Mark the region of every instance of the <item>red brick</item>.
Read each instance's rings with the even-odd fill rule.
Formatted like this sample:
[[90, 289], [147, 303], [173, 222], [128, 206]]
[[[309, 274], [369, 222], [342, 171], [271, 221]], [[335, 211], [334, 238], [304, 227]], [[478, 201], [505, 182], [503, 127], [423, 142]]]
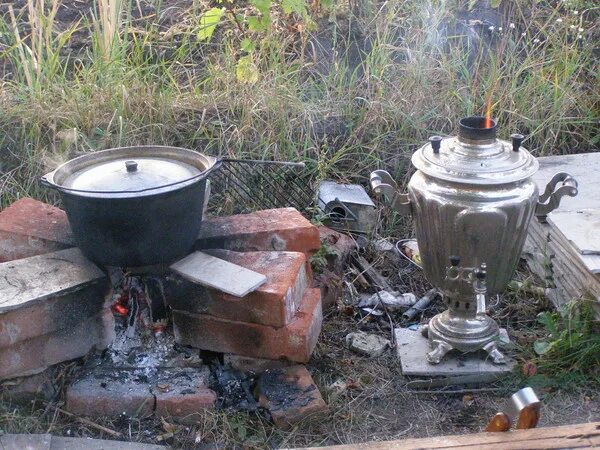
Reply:
[[224, 363], [230, 365], [235, 369], [244, 372], [251, 372], [255, 374], [259, 374], [269, 370], [287, 367], [293, 364], [292, 362], [285, 360], [273, 360], [261, 358], [255, 358], [232, 354], [224, 354]]
[[320, 248], [319, 229], [313, 225], [294, 208], [281, 208], [279, 209], [262, 210], [254, 213], [212, 218], [208, 218], [202, 222], [202, 226], [199, 238], [196, 244], [196, 249], [221, 248], [237, 251], [270, 251], [274, 250], [300, 252], [310, 256]]
[[241, 298], [230, 295], [218, 290], [207, 288], [185, 280], [178, 276], [173, 276], [165, 288], [170, 306], [175, 309], [196, 314], [206, 314], [235, 321], [256, 323], [278, 327], [284, 326], [293, 320], [301, 302], [305, 290], [308, 286], [305, 264], [306, 260], [304, 254], [296, 252], [235, 252], [224, 250], [208, 250], [210, 254], [267, 276], [267, 281], [256, 290]]
[[307, 369], [301, 365], [296, 365], [291, 367], [269, 370], [262, 374], [258, 383], [259, 404], [269, 410], [276, 426], [280, 428], [287, 429], [303, 421], [323, 417], [328, 410], [327, 406]]
[[78, 416], [84, 416], [96, 418], [103, 417], [116, 417], [122, 414], [132, 417], [142, 418], [152, 414], [155, 404], [155, 400], [144, 377], [134, 371], [118, 371], [111, 373], [100, 374], [92, 373], [68, 386], [66, 393], [66, 410]]
[[263, 325], [226, 320], [205, 314], [192, 314], [177, 310], [173, 311], [174, 330], [176, 341], [182, 344], [217, 352], [230, 353], [257, 358], [274, 359], [284, 359], [300, 362], [308, 361], [317, 341], [322, 325], [322, 309], [319, 289], [307, 289], [300, 308], [294, 321], [284, 327], [277, 328]]
[[101, 313], [82, 321], [78, 325], [58, 330], [48, 334], [19, 342], [11, 346], [0, 349], [0, 379], [13, 378], [38, 373], [50, 366], [61, 362], [82, 357], [92, 349], [104, 349], [114, 340], [114, 321], [112, 313], [109, 309], [105, 309]]
[[0, 262], [15, 260], [71, 247], [75, 245], [65, 212], [57, 208], [30, 198], [22, 198], [0, 212]]
[[27, 403], [36, 400], [49, 400], [58, 393], [58, 386], [55, 385], [56, 367], [51, 367], [38, 374], [11, 380], [6, 382], [0, 386], [0, 398], [4, 401], [10, 401], [16, 403]]
[[100, 313], [106, 307], [105, 298], [110, 288], [108, 279], [103, 272], [85, 258], [78, 249], [74, 248], [3, 263], [0, 263], [0, 349], [62, 329], [76, 328], [82, 321]]
[[214, 408], [216, 400], [216, 394], [207, 387], [210, 371], [207, 366], [195, 369], [170, 369], [160, 370], [152, 381], [151, 391], [155, 395], [156, 401], [155, 413], [159, 416], [171, 417], [183, 421], [192, 421], [201, 411]]

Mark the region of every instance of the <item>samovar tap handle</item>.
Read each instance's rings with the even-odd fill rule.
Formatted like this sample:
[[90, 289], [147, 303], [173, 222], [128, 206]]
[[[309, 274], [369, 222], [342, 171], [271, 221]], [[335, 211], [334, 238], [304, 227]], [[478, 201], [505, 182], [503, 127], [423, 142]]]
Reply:
[[371, 173], [370, 178], [371, 187], [375, 194], [379, 196], [383, 196], [388, 204], [396, 211], [402, 214], [411, 214], [411, 209], [410, 200], [408, 199], [408, 195], [398, 192], [398, 188], [397, 184], [389, 173], [384, 170], [376, 170]]
[[[569, 173], [560, 172], [553, 176], [550, 182], [548, 183], [544, 192], [539, 198], [535, 211], [536, 216], [540, 222], [545, 223], [547, 215], [548, 214], [559, 206], [561, 198], [564, 196], [569, 196], [573, 197], [577, 195], [578, 191], [578, 183]], [[560, 183], [559, 187], [556, 186]]]

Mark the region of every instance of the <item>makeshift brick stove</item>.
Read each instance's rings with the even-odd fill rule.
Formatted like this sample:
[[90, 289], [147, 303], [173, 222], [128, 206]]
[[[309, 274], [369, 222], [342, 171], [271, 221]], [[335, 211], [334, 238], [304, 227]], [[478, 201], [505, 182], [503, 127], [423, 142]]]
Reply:
[[[107, 269], [109, 276], [85, 258], [74, 246], [63, 211], [30, 199], [22, 199], [0, 213], [0, 280], [0, 380], [9, 379], [12, 387], [3, 391], [5, 395], [19, 398], [19, 391], [12, 380], [43, 372], [51, 366], [87, 355], [74, 382], [66, 387], [66, 409], [78, 415], [147, 417], [152, 414], [188, 419], [200, 410], [235, 405], [234, 396], [245, 409], [261, 406], [277, 410], [277, 425], [291, 424], [307, 415], [322, 411], [326, 407], [307, 370], [299, 364], [309, 361], [321, 329], [322, 317], [321, 291], [314, 287], [308, 258], [320, 247], [320, 231], [293, 208], [260, 211], [252, 214], [206, 219], [195, 249], [265, 275], [267, 282], [242, 298], [196, 284], [164, 269], [136, 272]], [[296, 398], [285, 402], [291, 412], [281, 411], [281, 392], [273, 387], [279, 379]], [[253, 399], [251, 389], [258, 386], [259, 398]], [[29, 390], [40, 389], [33, 382]]]

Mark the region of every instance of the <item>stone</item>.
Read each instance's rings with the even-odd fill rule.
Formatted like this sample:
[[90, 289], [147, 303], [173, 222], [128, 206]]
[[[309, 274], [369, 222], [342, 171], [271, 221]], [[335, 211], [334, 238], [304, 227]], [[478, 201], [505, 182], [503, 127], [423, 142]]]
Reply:
[[283, 429], [288, 429], [299, 423], [312, 419], [321, 418], [327, 413], [328, 408], [306, 367], [298, 364], [290, 367], [268, 370], [263, 373], [258, 381], [257, 388], [260, 405], [269, 411], [276, 426]]
[[257, 358], [274, 359], [283, 359], [300, 362], [307, 362], [316, 344], [320, 332], [323, 318], [319, 289], [307, 289], [295, 319], [290, 324], [279, 328], [251, 323], [228, 320], [205, 314], [193, 314], [173, 309], [173, 319], [175, 338], [178, 343], [216, 352], [230, 353]]
[[223, 357], [224, 364], [228, 364], [235, 369], [244, 372], [251, 372], [255, 374], [259, 374], [264, 372], [267, 370], [277, 369], [290, 366], [294, 363], [286, 360], [273, 360], [261, 358], [255, 358], [232, 354], [225, 354]]
[[245, 296], [254, 291], [260, 286], [266, 282], [266, 276], [259, 273], [204, 252], [197, 251], [170, 265], [170, 268], [175, 272], [184, 278], [194, 283], [210, 288], [216, 289], [239, 298]]
[[124, 414], [129, 417], [142, 418], [152, 415], [155, 405], [155, 399], [147, 382], [147, 375], [141, 370], [139, 371], [121, 371], [107, 372], [102, 374], [94, 373], [89, 374], [79, 379], [67, 387], [65, 409], [78, 416], [97, 417], [117, 417]]
[[265, 275], [267, 281], [254, 291], [241, 298], [236, 297], [214, 289], [209, 289], [195, 284], [176, 276], [170, 277], [165, 286], [166, 296], [171, 307], [178, 310], [196, 314], [208, 314], [216, 317], [243, 322], [248, 322], [279, 327], [289, 324], [294, 318], [309, 282], [306, 271], [304, 254], [296, 252], [236, 252], [224, 250], [210, 250], [210, 254]]
[[210, 372], [207, 366], [197, 369], [170, 370], [160, 370], [156, 378], [152, 380], [151, 391], [154, 395], [156, 400], [155, 414], [159, 416], [174, 418], [184, 422], [193, 420], [201, 412], [208, 409], [214, 409], [216, 401], [216, 393], [207, 387]]
[[195, 246], [196, 249], [220, 248], [237, 251], [289, 251], [305, 253], [308, 257], [320, 248], [319, 231], [317, 227], [313, 225], [294, 208], [280, 208], [259, 211], [248, 214], [209, 218], [203, 220], [200, 234]]
[[24, 404], [36, 400], [43, 400], [50, 401], [58, 392], [58, 387], [54, 381], [55, 375], [55, 368], [51, 367], [38, 374], [10, 380], [7, 380], [0, 384], [0, 399], [4, 401], [8, 401], [19, 404]]
[[57, 208], [30, 198], [22, 198], [0, 212], [0, 262], [10, 261], [73, 247], [75, 244], [65, 212]]
[[390, 341], [378, 335], [369, 334], [359, 331], [360, 332], [349, 333], [346, 337], [346, 346], [351, 350], [361, 355], [371, 357], [377, 357], [382, 355], [391, 345]]
[[[483, 351], [464, 354], [456, 351], [450, 351], [439, 364], [429, 364], [424, 356], [431, 350], [428, 339], [422, 336], [421, 331], [404, 328], [396, 328], [394, 331], [395, 335], [397, 355], [400, 359], [403, 376], [449, 377], [479, 375], [478, 382], [491, 382], [502, 376], [510, 374], [517, 363], [511, 358], [507, 364], [494, 364], [486, 358], [487, 354]], [[507, 342], [508, 338], [505, 329], [501, 329], [500, 342]], [[484, 373], [487, 377], [483, 377]]]
[[0, 349], [0, 380], [14, 378], [39, 373], [52, 365], [84, 356], [92, 349], [101, 350], [107, 348], [115, 336], [113, 313], [108, 309], [104, 309], [98, 314], [82, 321], [77, 325], [57, 330], [50, 333], [31, 338]]

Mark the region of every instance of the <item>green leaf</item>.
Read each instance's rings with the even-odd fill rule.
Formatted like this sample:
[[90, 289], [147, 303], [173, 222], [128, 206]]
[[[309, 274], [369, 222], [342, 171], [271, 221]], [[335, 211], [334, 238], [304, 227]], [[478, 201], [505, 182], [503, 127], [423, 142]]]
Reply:
[[198, 40], [203, 41], [208, 41], [212, 36], [225, 11], [225, 8], [218, 8], [214, 7], [207, 11], [201, 16], [200, 21], [200, 25], [198, 33]]
[[305, 13], [305, 7], [306, 5], [305, 0], [282, 0], [281, 5], [284, 13], [289, 14], [293, 12], [300, 14]]
[[533, 347], [534, 351], [539, 355], [543, 355], [549, 351], [551, 347], [550, 343], [546, 341], [539, 341], [539, 340], [534, 342]]
[[493, 8], [498, 8], [500, 5], [502, 0], [491, 0], [490, 2], [490, 6]]
[[257, 82], [259, 78], [259, 73], [258, 69], [253, 60], [252, 54], [240, 57], [237, 63], [236, 68], [236, 77], [239, 82], [250, 84]]
[[264, 15], [269, 15], [269, 11], [271, 3], [271, 0], [251, 0], [250, 3], [260, 12]]
[[246, 38], [242, 40], [241, 45], [241, 49], [249, 53], [252, 52], [255, 48], [255, 46], [252, 40], [248, 38]]
[[270, 25], [270, 16], [257, 17], [255, 16], [251, 16], [247, 18], [249, 30], [255, 32], [262, 32], [267, 31]]

